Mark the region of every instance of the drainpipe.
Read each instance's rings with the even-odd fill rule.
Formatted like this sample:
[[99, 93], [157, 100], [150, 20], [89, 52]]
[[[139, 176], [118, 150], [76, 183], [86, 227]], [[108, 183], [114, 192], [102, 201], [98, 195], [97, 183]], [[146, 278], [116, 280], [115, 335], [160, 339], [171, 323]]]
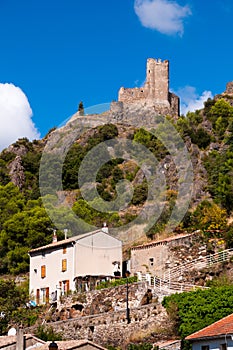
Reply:
[[[76, 242], [72, 242], [73, 250], [73, 270], [72, 283], [73, 285], [75, 284], [74, 280], [76, 276], [75, 262], [76, 256]], [[73, 286], [71, 287], [73, 288]]]

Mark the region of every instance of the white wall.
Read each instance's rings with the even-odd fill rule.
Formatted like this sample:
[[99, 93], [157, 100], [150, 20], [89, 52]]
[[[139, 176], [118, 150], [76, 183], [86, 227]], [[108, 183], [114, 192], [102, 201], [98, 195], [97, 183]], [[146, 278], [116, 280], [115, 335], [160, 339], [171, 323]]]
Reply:
[[[74, 278], [77, 276], [92, 275], [113, 275], [114, 268], [113, 261], [120, 261], [120, 270], [122, 270], [122, 242], [119, 240], [101, 231], [99, 231], [76, 240], [76, 242], [68, 242], [58, 246], [51, 247], [51, 245], [46, 249], [39, 251], [31, 252], [30, 263], [30, 290], [35, 300], [37, 289], [49, 288], [49, 294], [57, 291], [59, 299], [60, 292], [59, 283], [61, 281], [69, 280], [69, 287], [73, 292], [75, 288]], [[62, 259], [67, 259], [67, 270], [62, 273]], [[46, 265], [46, 277], [42, 278], [41, 275], [41, 266]], [[66, 244], [66, 252], [64, 255], [63, 248]]]
[[193, 342], [192, 346], [192, 350], [201, 350], [203, 345], [209, 345], [209, 349], [212, 350], [220, 350], [221, 348], [221, 344], [227, 343], [227, 349], [229, 350], [233, 350], [233, 342], [230, 336], [228, 335], [227, 335], [220, 338], [212, 339], [208, 340], [208, 339], [200, 341], [194, 342]]
[[90, 236], [84, 238], [77, 241], [76, 252], [76, 276], [89, 275], [113, 275], [114, 268], [113, 261], [120, 261], [120, 270], [122, 270], [122, 242], [102, 232], [98, 232], [94, 235]]
[[[39, 289], [49, 287], [49, 293], [55, 292], [59, 286], [59, 281], [70, 280], [70, 289], [75, 291], [75, 286], [73, 281], [74, 277], [73, 264], [74, 249], [71, 244], [67, 246], [66, 252], [67, 253], [63, 254], [63, 247], [61, 246], [47, 249], [47, 250], [31, 253], [30, 262], [30, 293], [33, 293], [34, 297], [36, 297], [36, 290]], [[46, 277], [41, 279], [41, 268], [42, 264], [46, 266]], [[62, 259], [67, 259], [67, 271], [62, 272]], [[43, 257], [43, 252], [45, 253]]]

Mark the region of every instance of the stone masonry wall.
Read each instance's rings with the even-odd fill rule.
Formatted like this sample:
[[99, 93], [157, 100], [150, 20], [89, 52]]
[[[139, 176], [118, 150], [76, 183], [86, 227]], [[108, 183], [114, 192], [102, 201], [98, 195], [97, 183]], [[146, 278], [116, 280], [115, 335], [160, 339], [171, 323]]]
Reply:
[[[46, 324], [51, 327], [57, 332], [62, 332], [65, 340], [78, 339], [88, 339], [94, 341], [94, 342], [103, 346], [109, 345], [116, 346], [123, 346], [127, 343], [134, 340], [139, 339], [141, 335], [146, 335], [152, 332], [157, 334], [158, 338], [162, 337], [164, 335], [169, 335], [166, 329], [169, 329], [169, 321], [166, 312], [160, 304], [156, 303], [130, 309], [130, 317], [131, 321], [128, 325], [126, 318], [126, 310], [122, 310], [96, 315], [80, 317], [73, 319], [55, 322]], [[24, 332], [33, 332], [34, 328], [32, 327], [24, 330]]]
[[[142, 283], [128, 284], [129, 292], [130, 324], [127, 323], [126, 310], [126, 285], [113, 288], [103, 289], [75, 295], [75, 294], [69, 296], [64, 301], [57, 309], [48, 311], [40, 321], [45, 326], [51, 327], [57, 332], [62, 332], [64, 339], [89, 339], [101, 345], [105, 345], [122, 346], [128, 342], [140, 338], [140, 335], [146, 335], [152, 332], [160, 339], [163, 335], [169, 333], [165, 330], [169, 328], [169, 323], [166, 311], [156, 300], [150, 299], [150, 304], [145, 298], [145, 294], [149, 288], [146, 282]], [[24, 330], [24, 333], [33, 333], [38, 326], [37, 325]]]
[[132, 248], [131, 251], [131, 273], [134, 274], [138, 272], [145, 273], [150, 273], [159, 277], [163, 278], [164, 273], [170, 269], [183, 265], [184, 261], [188, 262], [200, 257], [206, 255], [206, 247], [202, 245], [199, 246], [197, 243], [198, 239], [196, 234], [188, 234], [186, 235], [176, 236], [160, 241], [155, 241], [155, 242]]
[[127, 88], [121, 87], [119, 91], [118, 97], [118, 101], [126, 105], [130, 105], [135, 103], [143, 105], [147, 105], [153, 109], [159, 114], [165, 115], [167, 114], [171, 115], [175, 117], [179, 116], [179, 98], [174, 94], [169, 92], [169, 61], [167, 60], [163, 61], [150, 58], [147, 61], [146, 81], [143, 87], [137, 88]]

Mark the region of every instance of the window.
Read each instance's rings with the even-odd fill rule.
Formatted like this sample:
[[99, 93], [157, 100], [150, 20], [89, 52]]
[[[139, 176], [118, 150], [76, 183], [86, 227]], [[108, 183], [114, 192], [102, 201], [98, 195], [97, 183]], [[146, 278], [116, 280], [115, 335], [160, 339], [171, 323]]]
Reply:
[[46, 276], [46, 267], [47, 266], [43, 265], [41, 267], [41, 278], [45, 278]]
[[155, 265], [154, 264], [154, 258], [149, 258], [150, 267], [151, 266]]
[[67, 247], [65, 246], [63, 246], [63, 254], [66, 254], [67, 252]]
[[201, 345], [201, 350], [209, 350], [209, 345], [203, 345], [202, 347]]
[[67, 259], [62, 259], [62, 272], [65, 272], [67, 269]]

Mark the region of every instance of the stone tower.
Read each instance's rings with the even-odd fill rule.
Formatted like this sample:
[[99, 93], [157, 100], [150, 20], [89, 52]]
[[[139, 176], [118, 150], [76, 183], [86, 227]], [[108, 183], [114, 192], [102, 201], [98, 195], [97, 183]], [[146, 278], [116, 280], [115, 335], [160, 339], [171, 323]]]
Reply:
[[121, 87], [119, 91], [118, 97], [118, 101], [128, 105], [137, 103], [138, 104], [143, 103], [144, 107], [146, 105], [151, 108], [152, 107], [159, 114], [168, 114], [178, 118], [179, 114], [179, 97], [169, 91], [169, 60], [162, 61], [159, 59], [148, 58], [147, 60], [146, 75], [146, 81], [143, 87], [139, 88], [127, 88]]
[[167, 60], [163, 62], [152, 59], [148, 59], [147, 61], [147, 65], [146, 84], [145, 82], [144, 88], [145, 94], [147, 99], [151, 99], [160, 102], [164, 101], [164, 103], [167, 103], [168, 99], [169, 89], [169, 63]]

